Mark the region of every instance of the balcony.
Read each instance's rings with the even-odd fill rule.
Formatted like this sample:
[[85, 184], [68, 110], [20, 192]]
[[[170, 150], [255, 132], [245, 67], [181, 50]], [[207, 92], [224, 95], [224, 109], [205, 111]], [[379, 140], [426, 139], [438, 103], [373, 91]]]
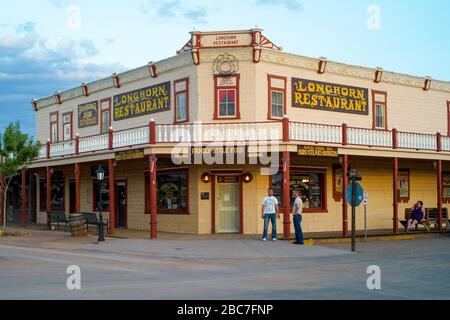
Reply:
[[158, 124], [151, 122], [146, 126], [117, 131], [111, 129], [109, 133], [85, 137], [77, 137], [73, 140], [56, 143], [47, 142], [40, 151], [39, 159], [48, 159], [93, 153], [101, 151], [112, 151], [140, 147], [159, 145], [172, 145], [180, 143], [204, 144], [228, 142], [247, 143], [312, 143], [339, 146], [359, 146], [371, 148], [399, 149], [421, 151], [450, 152], [450, 137], [439, 134], [425, 134], [392, 130], [378, 130], [350, 127], [345, 124], [340, 126], [288, 121], [287, 118], [282, 121], [272, 121], [248, 123], [244, 122], [234, 123], [196, 123], [176, 125], [172, 124]]

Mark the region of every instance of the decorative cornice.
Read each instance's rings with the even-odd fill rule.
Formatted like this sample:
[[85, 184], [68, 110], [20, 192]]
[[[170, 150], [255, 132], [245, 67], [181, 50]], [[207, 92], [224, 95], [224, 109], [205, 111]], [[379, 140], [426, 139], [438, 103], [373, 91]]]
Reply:
[[[303, 56], [276, 51], [263, 49], [261, 61], [302, 68], [314, 71], [317, 71], [317, 65], [320, 60]], [[328, 61], [326, 72], [349, 76], [373, 81], [374, 75], [376, 68], [370, 68], [351, 65], [332, 61]], [[386, 71], [383, 71], [383, 75], [382, 82], [390, 83], [414, 87], [423, 89], [425, 77], [418, 77]], [[430, 90], [450, 92], [450, 82], [432, 80]]]
[[[181, 54], [165, 59], [155, 63], [158, 71], [158, 76], [166, 72], [189, 65], [193, 65], [190, 54], [186, 53], [187, 54]], [[150, 71], [148, 65], [147, 65], [118, 74], [120, 77], [120, 82], [121, 86], [132, 82], [151, 77]], [[110, 76], [87, 84], [89, 87], [89, 94], [91, 95], [97, 92], [113, 88], [115, 88], [113, 77]], [[84, 96], [81, 85], [59, 93], [61, 100], [63, 104], [69, 100], [75, 99]], [[36, 111], [46, 107], [56, 104], [54, 95], [35, 100], [33, 107]]]

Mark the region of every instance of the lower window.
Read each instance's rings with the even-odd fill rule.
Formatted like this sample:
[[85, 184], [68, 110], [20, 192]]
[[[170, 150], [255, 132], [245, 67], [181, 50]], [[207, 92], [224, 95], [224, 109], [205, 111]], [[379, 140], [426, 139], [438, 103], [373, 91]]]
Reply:
[[94, 179], [93, 186], [93, 210], [97, 212], [100, 208], [105, 211], [109, 211], [110, 207], [109, 194], [109, 181], [103, 181], [101, 184], [101, 188], [99, 189], [98, 181]]
[[[305, 212], [323, 211], [327, 209], [326, 206], [325, 172], [311, 172], [298, 170], [300, 171], [294, 171], [290, 173], [290, 208], [292, 205], [294, 200], [293, 195], [293, 191], [296, 190], [300, 191], [300, 196], [302, 199]], [[283, 185], [282, 172], [279, 172], [272, 176], [272, 187], [274, 191], [274, 195], [278, 198], [280, 209], [283, 205], [282, 200]]]
[[166, 173], [161, 173], [157, 175], [157, 196], [158, 210], [163, 212], [176, 213], [184, 212], [187, 213], [188, 209], [188, 172], [168, 172]]
[[[65, 198], [65, 185], [64, 180], [52, 180], [51, 185], [51, 210], [65, 211], [65, 204], [64, 206], [65, 201], [64, 196]], [[40, 181], [40, 211], [44, 211], [47, 210], [47, 184], [46, 186], [47, 180], [42, 178]]]

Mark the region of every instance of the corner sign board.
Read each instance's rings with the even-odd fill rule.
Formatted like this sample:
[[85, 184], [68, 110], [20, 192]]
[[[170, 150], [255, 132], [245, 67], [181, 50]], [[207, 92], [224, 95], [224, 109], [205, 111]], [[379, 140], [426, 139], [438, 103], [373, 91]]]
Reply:
[[338, 149], [334, 147], [330, 147], [310, 146], [298, 146], [297, 151], [298, 155], [301, 156], [322, 157], [338, 157]]
[[129, 150], [118, 152], [115, 155], [115, 159], [116, 161], [120, 161], [131, 160], [140, 159], [144, 158], [144, 149], [137, 149], [135, 150]]

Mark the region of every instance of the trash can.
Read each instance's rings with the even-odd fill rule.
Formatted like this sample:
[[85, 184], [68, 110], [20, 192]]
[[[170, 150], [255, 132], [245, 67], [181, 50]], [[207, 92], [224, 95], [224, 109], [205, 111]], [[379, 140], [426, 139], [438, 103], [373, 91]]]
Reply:
[[87, 233], [85, 220], [83, 215], [81, 214], [70, 214], [69, 217], [69, 222], [70, 230], [72, 237], [88, 236], [87, 235]]

